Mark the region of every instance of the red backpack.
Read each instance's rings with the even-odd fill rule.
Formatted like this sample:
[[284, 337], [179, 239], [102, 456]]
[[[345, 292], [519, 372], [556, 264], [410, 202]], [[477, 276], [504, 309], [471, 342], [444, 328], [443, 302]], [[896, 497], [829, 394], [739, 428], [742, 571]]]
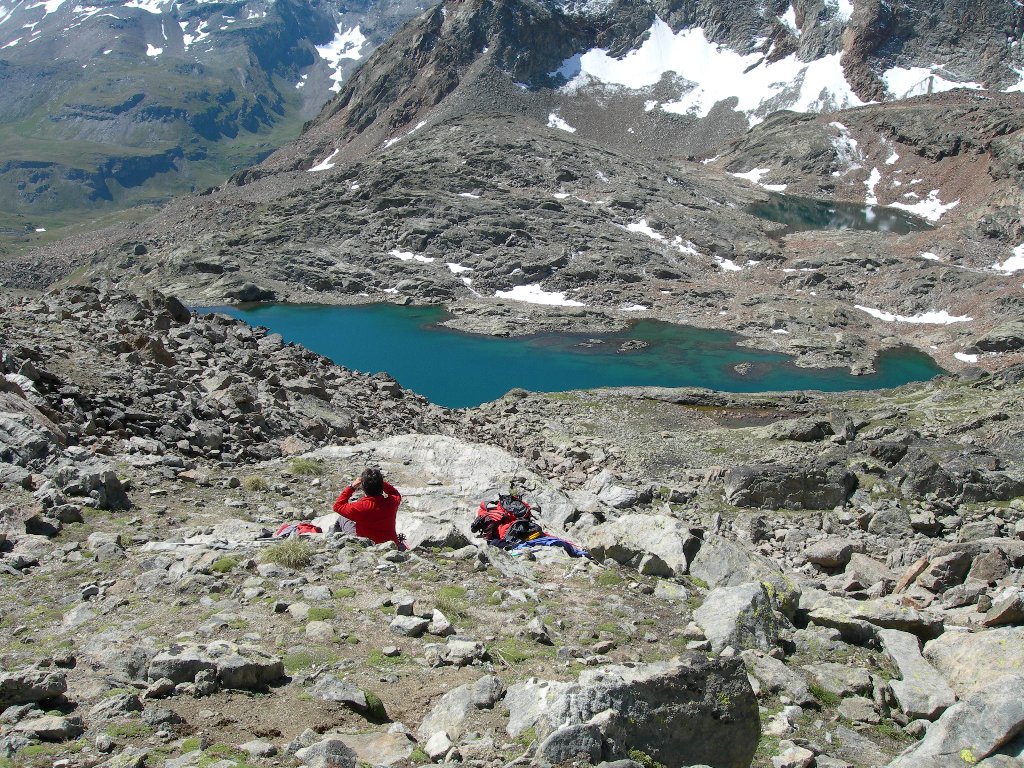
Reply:
[[474, 533], [492, 543], [510, 547], [542, 535], [543, 531], [533, 518], [533, 508], [519, 496], [512, 494], [503, 494], [495, 501], [481, 502], [471, 528]]

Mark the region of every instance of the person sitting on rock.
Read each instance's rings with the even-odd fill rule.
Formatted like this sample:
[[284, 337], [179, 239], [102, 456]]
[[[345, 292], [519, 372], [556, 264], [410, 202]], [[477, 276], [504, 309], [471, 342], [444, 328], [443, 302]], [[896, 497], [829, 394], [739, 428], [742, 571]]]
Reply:
[[[396, 517], [401, 498], [400, 493], [389, 483], [385, 481], [380, 470], [375, 468], [366, 468], [361, 475], [341, 492], [333, 506], [335, 512], [355, 523], [356, 535], [370, 539], [376, 543], [392, 541], [401, 548], [405, 548], [402, 539], [396, 531]], [[364, 497], [354, 502], [348, 501], [357, 489], [363, 490]]]

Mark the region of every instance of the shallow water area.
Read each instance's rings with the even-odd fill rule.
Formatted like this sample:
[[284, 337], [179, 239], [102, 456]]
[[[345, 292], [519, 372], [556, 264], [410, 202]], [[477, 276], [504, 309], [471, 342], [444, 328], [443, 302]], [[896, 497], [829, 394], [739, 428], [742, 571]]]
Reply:
[[746, 211], [757, 217], [784, 224], [785, 228], [776, 234], [783, 235], [806, 230], [862, 230], [900, 234], [931, 229], [931, 225], [925, 220], [897, 208], [874, 205], [860, 205], [820, 200], [790, 195], [772, 194], [768, 201], [750, 205]]
[[465, 333], [437, 325], [447, 317], [443, 309], [382, 304], [347, 306], [271, 304], [266, 305], [204, 308], [202, 313], [221, 312], [271, 330], [348, 368], [370, 373], [385, 371], [405, 386], [446, 407], [470, 407], [496, 399], [514, 387], [543, 392], [629, 386], [701, 387], [736, 392], [784, 391], [809, 389], [831, 391], [885, 388], [933, 377], [944, 372], [929, 356], [910, 348], [884, 353], [876, 359], [876, 374], [852, 376], [847, 368], [801, 368], [793, 364], [790, 356], [737, 346], [739, 335], [644, 319], [621, 331], [603, 335], [563, 333], [506, 338]]

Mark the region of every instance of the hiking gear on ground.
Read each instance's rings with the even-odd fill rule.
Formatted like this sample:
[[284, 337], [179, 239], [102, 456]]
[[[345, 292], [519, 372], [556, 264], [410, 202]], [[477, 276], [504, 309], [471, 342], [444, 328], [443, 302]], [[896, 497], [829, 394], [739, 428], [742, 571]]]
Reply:
[[471, 531], [490, 542], [497, 540], [505, 541], [511, 532], [515, 544], [525, 540], [532, 534], [540, 535], [542, 529], [532, 520], [532, 507], [519, 496], [512, 494], [502, 494], [494, 501], [480, 503], [476, 517], [471, 525]]

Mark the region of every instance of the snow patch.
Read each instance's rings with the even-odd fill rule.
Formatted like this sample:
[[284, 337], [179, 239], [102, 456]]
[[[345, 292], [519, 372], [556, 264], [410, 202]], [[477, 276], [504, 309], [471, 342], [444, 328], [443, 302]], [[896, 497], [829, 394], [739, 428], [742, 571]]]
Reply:
[[311, 168], [307, 169], [308, 172], [316, 172], [329, 170], [335, 166], [335, 163], [330, 161], [338, 154], [339, 150], [335, 149], [332, 153], [319, 163]]
[[553, 197], [560, 200], [566, 199], [570, 197], [570, 193], [557, 192], [559, 193], [553, 193]]
[[404, 261], [411, 261], [413, 260], [424, 263], [430, 263], [434, 261], [434, 258], [411, 252], [404, 252], [397, 249], [394, 249], [389, 252], [389, 255], [396, 257]]
[[571, 133], [576, 133], [576, 128], [570, 125], [555, 113], [549, 113], [547, 127], [562, 130]]
[[849, 22], [853, 14], [854, 8], [853, 3], [849, 0], [832, 0], [837, 10], [837, 18], [844, 23]]
[[627, 304], [622, 307], [621, 310], [626, 312], [645, 311], [649, 309], [649, 307], [645, 305], [639, 304]]
[[340, 25], [338, 31], [333, 39], [325, 45], [315, 47], [320, 57], [330, 65], [333, 70], [331, 77], [333, 83], [329, 90], [339, 93], [343, 78], [341, 63], [342, 59], [357, 60], [362, 58], [362, 48], [366, 40], [358, 25], [347, 29], [342, 29]]
[[20, 42], [21, 38], [17, 38], [2, 46], [0, 46], [0, 50], [8, 48], [11, 48], [15, 46]]
[[866, 204], [870, 206], [879, 204], [875, 190], [877, 185], [881, 180], [881, 176], [880, 171], [876, 168], [872, 168], [868, 179], [864, 182], [867, 190], [865, 200]]
[[743, 179], [770, 191], [779, 192], [784, 192], [787, 188], [788, 184], [766, 184], [761, 182], [761, 177], [770, 172], [771, 169], [765, 168], [755, 168], [750, 171], [743, 173], [731, 173], [732, 176]]
[[912, 204], [899, 202], [890, 203], [890, 207], [899, 208], [921, 217], [933, 223], [938, 221], [945, 213], [959, 205], [959, 199], [947, 204], [943, 204], [938, 197], [939, 190], [931, 190], [927, 199]]
[[790, 335], [790, 331], [783, 329], [775, 329], [771, 330], [771, 334]]
[[479, 199], [481, 196], [477, 194], [467, 192], [459, 193], [460, 198], [461, 197], [472, 199]]
[[47, 230], [44, 228], [40, 227], [33, 230], [37, 233], [45, 233]]
[[941, 261], [941, 258], [937, 254], [930, 252], [923, 252], [919, 254], [919, 258], [931, 261]]
[[[1012, 68], [1020, 78], [1019, 82], [1004, 91], [1008, 93], [1017, 92], [1024, 92], [1024, 69], [1013, 67]], [[3, 23], [2, 13], [0, 13], [0, 23]]]
[[957, 352], [953, 354], [954, 358], [963, 362], [970, 363], [974, 363], [978, 362], [979, 356], [978, 354], [969, 354], [961, 352]]
[[783, 15], [778, 17], [779, 21], [797, 37], [800, 38], [801, 30], [797, 25], [796, 18], [795, 9], [792, 3], [791, 3]]
[[974, 319], [969, 316], [951, 316], [947, 311], [929, 312], [911, 316], [904, 316], [887, 312], [881, 310], [860, 305], [855, 305], [855, 308], [886, 322], [899, 322], [917, 324], [933, 324], [944, 325], [962, 322], [969, 322]]
[[446, 263], [446, 267], [454, 274], [458, 274], [466, 272], [473, 271], [473, 267], [468, 267], [457, 263]]
[[629, 231], [641, 234], [657, 241], [664, 241], [665, 237], [651, 228], [647, 222], [646, 218], [642, 218], [638, 222], [627, 224], [625, 228]]
[[1012, 274], [1019, 271], [1024, 270], [1024, 243], [1014, 248], [1012, 252], [1013, 255], [1004, 262], [995, 264], [991, 268], [1008, 274]]
[[976, 90], [983, 89], [981, 84], [974, 82], [957, 82], [949, 80], [936, 73], [942, 66], [934, 63], [931, 68], [918, 67], [906, 68], [895, 67], [885, 71], [882, 77], [888, 91], [895, 99], [902, 99], [922, 95], [947, 91], [957, 88], [964, 88]]
[[839, 52], [810, 62], [802, 62], [796, 54], [770, 63], [760, 53], [742, 54], [708, 40], [702, 28], [688, 29], [676, 33], [661, 19], [657, 17], [643, 45], [619, 58], [611, 57], [606, 49], [595, 48], [568, 58], [554, 74], [568, 81], [562, 90], [571, 92], [592, 84], [623, 87], [635, 90], [650, 87], [660, 82], [666, 73], [674, 72], [685, 85], [677, 100], [661, 104], [665, 112], [705, 116], [717, 102], [733, 97], [738, 100], [737, 110], [744, 113], [752, 126], [771, 113], [784, 108], [803, 112], [839, 109], [863, 104], [850, 87], [843, 74]]
[[858, 142], [853, 137], [846, 126], [839, 122], [833, 122], [829, 124], [839, 132], [831, 141], [836, 154], [837, 162], [842, 168], [833, 172], [832, 176], [840, 176], [862, 167], [863, 156], [859, 148]]
[[147, 44], [146, 57], [157, 57], [163, 53], [163, 49], [155, 46], [151, 44]]
[[742, 271], [743, 267], [737, 264], [732, 260], [713, 254], [713, 257], [719, 267], [723, 272], [738, 271]]
[[581, 302], [566, 298], [565, 292], [552, 292], [544, 291], [539, 284], [514, 286], [510, 291], [496, 291], [495, 297], [537, 304], [560, 306], [586, 306]]
[[[159, 15], [163, 13], [164, 6], [168, 4], [169, 0], [129, 0], [129, 2], [124, 3], [123, 7], [128, 8], [137, 8], [152, 14]], [[52, 0], [53, 3], [58, 0]]]

